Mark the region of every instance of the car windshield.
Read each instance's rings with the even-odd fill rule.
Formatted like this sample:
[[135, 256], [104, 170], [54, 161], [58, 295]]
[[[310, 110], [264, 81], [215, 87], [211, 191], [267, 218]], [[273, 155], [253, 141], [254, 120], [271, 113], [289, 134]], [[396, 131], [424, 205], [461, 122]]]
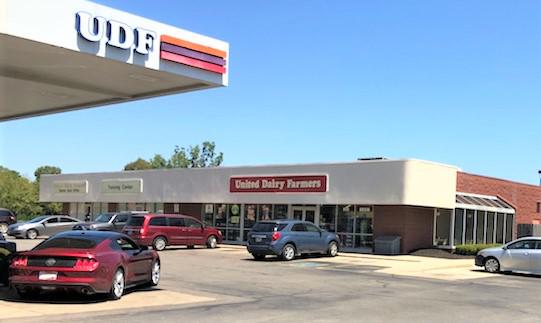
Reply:
[[41, 250], [53, 248], [72, 249], [92, 249], [99, 243], [105, 239], [103, 238], [96, 238], [66, 237], [59, 237], [55, 238], [49, 239], [38, 245], [32, 250]]
[[110, 221], [113, 215], [112, 214], [104, 213], [105, 214], [100, 214], [95, 220], [95, 222], [106, 223]]
[[47, 216], [39, 216], [27, 222], [30, 223], [36, 223], [41, 221], [49, 217]]
[[257, 222], [252, 229], [253, 232], [268, 232], [281, 231], [288, 225], [286, 224], [280, 224], [272, 222]]
[[130, 226], [139, 227], [143, 226], [144, 221], [144, 217], [140, 216], [132, 216], [128, 221], [126, 224], [126, 226]]

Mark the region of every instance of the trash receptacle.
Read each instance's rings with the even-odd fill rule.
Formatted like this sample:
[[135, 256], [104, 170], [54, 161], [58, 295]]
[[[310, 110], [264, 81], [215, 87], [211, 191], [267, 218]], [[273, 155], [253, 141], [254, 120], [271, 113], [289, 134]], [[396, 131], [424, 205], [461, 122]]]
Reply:
[[379, 236], [374, 241], [374, 254], [385, 255], [399, 255], [400, 253], [401, 240], [401, 236]]

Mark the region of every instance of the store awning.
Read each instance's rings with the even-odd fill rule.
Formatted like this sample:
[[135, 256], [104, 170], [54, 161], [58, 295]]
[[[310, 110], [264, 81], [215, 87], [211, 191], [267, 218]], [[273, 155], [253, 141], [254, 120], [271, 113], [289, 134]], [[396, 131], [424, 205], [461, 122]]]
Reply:
[[458, 192], [456, 195], [456, 208], [472, 209], [476, 210], [514, 214], [515, 210], [512, 206], [500, 198], [495, 196], [492, 196]]

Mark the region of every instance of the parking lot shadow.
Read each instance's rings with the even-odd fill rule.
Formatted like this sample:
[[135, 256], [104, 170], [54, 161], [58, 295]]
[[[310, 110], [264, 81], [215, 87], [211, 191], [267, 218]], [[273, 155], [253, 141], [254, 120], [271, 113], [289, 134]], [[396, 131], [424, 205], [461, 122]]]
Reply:
[[[534, 278], [538, 279], [541, 278], [541, 275], [535, 274], [522, 273], [505, 271], [503, 272], [493, 273], [493, 275], [506, 276], [521, 277], [530, 278]], [[480, 269], [473, 269], [471, 270], [472, 272], [487, 273], [484, 269], [478, 268]]]
[[[261, 260], [257, 260], [250, 256], [246, 258], [241, 259], [245, 261], [262, 262], [286, 262], [281, 257], [277, 256], [268, 256], [264, 258], [266, 259]], [[288, 262], [304, 261], [303, 260], [319, 258], [329, 258], [329, 257], [325, 255], [315, 254], [305, 254], [296, 257], [292, 260]]]
[[[14, 290], [7, 287], [0, 287], [0, 301], [4, 301], [18, 303], [50, 304], [60, 304], [64, 305], [75, 304], [83, 304], [102, 303], [110, 300], [106, 294], [83, 295], [83, 294], [67, 291], [58, 291], [42, 292], [35, 296], [29, 297], [24, 299], [20, 298]], [[124, 297], [132, 293], [150, 293], [160, 291], [160, 288], [152, 287], [136, 287], [125, 290]]]

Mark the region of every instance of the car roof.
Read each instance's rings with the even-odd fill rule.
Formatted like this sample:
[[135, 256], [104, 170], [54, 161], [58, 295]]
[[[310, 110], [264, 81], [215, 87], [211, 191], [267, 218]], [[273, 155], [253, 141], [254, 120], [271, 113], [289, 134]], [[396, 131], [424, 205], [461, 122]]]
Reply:
[[[150, 218], [162, 216], [167, 217], [182, 217], [195, 218], [195, 217], [183, 214], [164, 214], [158, 213], [160, 214], [152, 213], [148, 213], [144, 214], [140, 214], [139, 216], [141, 216], [152, 217]], [[132, 216], [137, 216], [139, 215], [133, 215], [132, 213]]]

